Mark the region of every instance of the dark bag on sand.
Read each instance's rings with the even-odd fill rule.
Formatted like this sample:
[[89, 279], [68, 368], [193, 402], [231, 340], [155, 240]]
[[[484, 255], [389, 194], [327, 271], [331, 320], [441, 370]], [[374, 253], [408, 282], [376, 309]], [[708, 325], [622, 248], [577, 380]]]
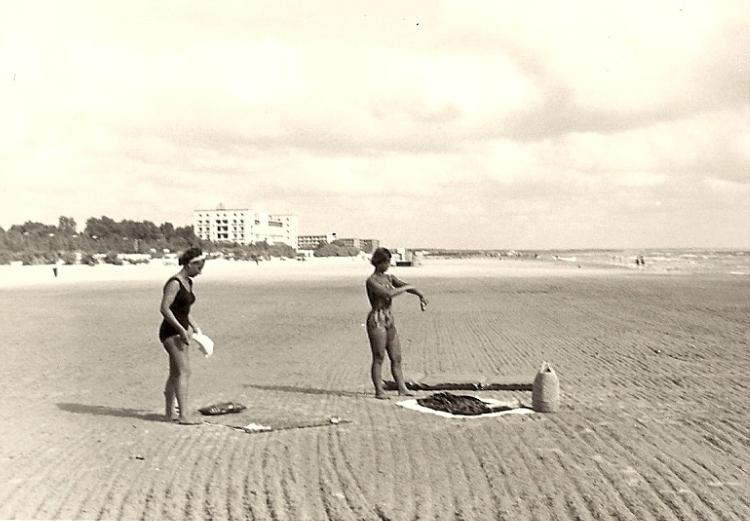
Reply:
[[234, 413], [239, 413], [245, 410], [247, 408], [244, 405], [236, 403], [230, 402], [225, 402], [204, 407], [199, 409], [199, 412], [204, 415], [218, 415]]

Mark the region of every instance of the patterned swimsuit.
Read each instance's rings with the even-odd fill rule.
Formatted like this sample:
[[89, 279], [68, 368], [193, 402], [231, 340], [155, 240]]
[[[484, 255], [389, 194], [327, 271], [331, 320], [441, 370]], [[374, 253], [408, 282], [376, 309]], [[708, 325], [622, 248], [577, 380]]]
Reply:
[[[366, 285], [367, 295], [372, 308], [367, 317], [367, 329], [370, 331], [377, 329], [389, 330], [395, 327], [395, 322], [391, 308], [392, 298], [387, 296], [381, 295], [372, 290], [369, 283]], [[376, 284], [388, 290], [395, 289], [391, 275], [386, 275], [387, 281], [383, 280], [379, 280], [372, 277], [369, 279], [370, 283]]]

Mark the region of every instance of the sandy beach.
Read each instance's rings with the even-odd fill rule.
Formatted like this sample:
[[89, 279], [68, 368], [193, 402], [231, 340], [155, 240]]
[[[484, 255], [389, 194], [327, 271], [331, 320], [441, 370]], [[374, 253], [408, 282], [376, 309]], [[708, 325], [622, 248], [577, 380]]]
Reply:
[[[0, 287], [62, 286], [74, 284], [132, 282], [163, 282], [180, 268], [175, 263], [152, 260], [149, 264], [116, 266], [107, 264], [99, 264], [95, 266], [71, 265], [0, 266]], [[259, 282], [286, 279], [291, 280], [305, 280], [346, 277], [366, 277], [373, 269], [365, 258], [335, 258], [311, 258], [304, 262], [293, 259], [282, 260], [277, 258], [259, 263], [218, 259], [209, 259], [206, 280], [213, 281]], [[575, 263], [486, 259], [430, 259], [414, 270], [421, 277], [434, 277], [491, 276], [500, 275], [514, 277], [549, 274], [576, 275], [579, 269]], [[632, 271], [624, 266], [589, 267], [587, 275], [609, 273], [613, 270]], [[57, 268], [57, 276], [52, 269]]]
[[[392, 272], [424, 290], [431, 302], [427, 312], [420, 313], [417, 298], [400, 296], [394, 305], [403, 345], [406, 379], [442, 381], [532, 379], [544, 360], [554, 367], [560, 379], [561, 407], [556, 414], [533, 414], [461, 421], [403, 409], [394, 393], [388, 401], [373, 400], [369, 376], [369, 350], [363, 324], [368, 308], [363, 285], [372, 268], [362, 259], [315, 259], [251, 263], [211, 260], [196, 282], [194, 316], [216, 343], [215, 355], [205, 359], [196, 349], [192, 355], [191, 400], [195, 408], [221, 401], [237, 401], [249, 407], [240, 419], [274, 427], [269, 432], [245, 433], [228, 417], [217, 417], [197, 426], [179, 426], [161, 421], [167, 358], [157, 339], [161, 285], [178, 267], [156, 263], [146, 266], [60, 266], [56, 278], [50, 266], [0, 266], [2, 365], [0, 419], [0, 519], [18, 519], [477, 520], [742, 520], [750, 518], [750, 432], [749, 411], [750, 278], [743, 275], [498, 259], [430, 260], [416, 268], [393, 268]], [[531, 394], [523, 391], [478, 391], [474, 396], [531, 403]]]

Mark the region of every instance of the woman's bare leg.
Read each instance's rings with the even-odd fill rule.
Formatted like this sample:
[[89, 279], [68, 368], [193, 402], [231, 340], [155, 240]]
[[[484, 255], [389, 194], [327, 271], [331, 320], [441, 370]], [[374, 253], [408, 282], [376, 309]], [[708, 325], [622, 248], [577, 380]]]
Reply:
[[402, 369], [402, 356], [400, 340], [396, 329], [393, 327], [388, 330], [386, 348], [391, 364], [391, 372], [397, 386], [399, 395], [406, 396], [414, 396], [413, 393], [409, 392], [405, 385]]
[[169, 366], [170, 364], [169, 374], [166, 382], [164, 391], [165, 403], [165, 420], [170, 421], [174, 420], [176, 399], [176, 388], [175, 390], [176, 378], [172, 375], [176, 375], [178, 371], [174, 365], [173, 357], [169, 354]]
[[385, 358], [387, 341], [387, 334], [384, 328], [376, 327], [368, 327], [368, 336], [372, 353], [371, 377], [375, 390], [375, 397], [379, 399], [387, 399], [383, 388], [382, 371], [382, 366]]
[[193, 423], [189, 417], [188, 412], [188, 383], [190, 375], [189, 354], [188, 346], [185, 345], [178, 336], [173, 336], [165, 340], [164, 344], [170, 356], [170, 373], [167, 385], [167, 391], [165, 395], [171, 391], [176, 397], [179, 410], [178, 423]]

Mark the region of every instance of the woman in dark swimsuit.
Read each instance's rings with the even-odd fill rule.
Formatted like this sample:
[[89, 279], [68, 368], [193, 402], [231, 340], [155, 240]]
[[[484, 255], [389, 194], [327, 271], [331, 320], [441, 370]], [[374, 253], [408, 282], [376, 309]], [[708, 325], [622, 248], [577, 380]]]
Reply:
[[394, 276], [386, 273], [390, 265], [392, 255], [387, 248], [377, 248], [372, 256], [371, 262], [375, 269], [373, 274], [366, 280], [366, 292], [372, 308], [367, 317], [367, 331], [372, 353], [371, 377], [375, 388], [375, 397], [379, 399], [387, 399], [384, 393], [382, 377], [382, 366], [387, 352], [390, 360], [392, 375], [397, 386], [399, 395], [412, 396], [405, 386], [401, 364], [401, 347], [391, 308], [393, 298], [406, 292], [416, 295], [420, 298], [420, 305], [423, 312], [426, 308], [427, 301], [422, 293], [412, 285], [408, 284]]
[[159, 338], [169, 356], [169, 375], [164, 389], [165, 403], [165, 416], [167, 421], [173, 421], [175, 413], [175, 398], [179, 409], [178, 424], [194, 424], [188, 414], [188, 380], [190, 375], [189, 354], [190, 335], [188, 329], [192, 328], [195, 333], [201, 333], [200, 327], [190, 318], [190, 309], [196, 298], [193, 292], [193, 278], [201, 273], [205, 260], [200, 248], [194, 247], [187, 250], [179, 259], [181, 270], [167, 281], [164, 286], [160, 310], [163, 317], [159, 332]]

